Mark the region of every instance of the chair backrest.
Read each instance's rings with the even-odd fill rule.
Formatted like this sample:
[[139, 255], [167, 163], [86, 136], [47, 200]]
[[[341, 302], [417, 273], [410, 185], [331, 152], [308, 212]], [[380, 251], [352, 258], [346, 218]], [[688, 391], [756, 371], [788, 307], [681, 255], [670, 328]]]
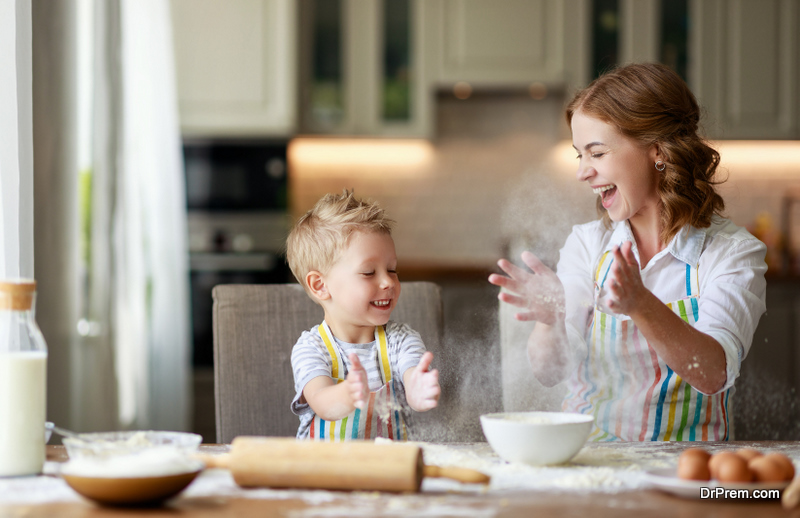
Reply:
[[[271, 285], [218, 285], [213, 290], [213, 314], [216, 429], [218, 443], [229, 443], [239, 435], [295, 436], [300, 420], [289, 409], [295, 394], [291, 358], [292, 348], [302, 332], [323, 321], [323, 310], [310, 299], [299, 284], [275, 284]], [[402, 284], [402, 294], [391, 318], [396, 321], [406, 323], [419, 332], [427, 348], [437, 354], [441, 349], [443, 329], [441, 290], [436, 284], [428, 282], [408, 282]]]

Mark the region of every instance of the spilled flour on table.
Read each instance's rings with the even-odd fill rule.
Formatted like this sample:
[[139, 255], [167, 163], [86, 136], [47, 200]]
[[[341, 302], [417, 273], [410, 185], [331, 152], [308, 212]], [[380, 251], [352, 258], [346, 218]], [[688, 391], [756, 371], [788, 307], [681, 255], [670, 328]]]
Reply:
[[633, 445], [622, 447], [596, 447], [584, 448], [568, 463], [552, 466], [529, 466], [524, 464], [505, 462], [496, 455], [488, 444], [472, 445], [468, 447], [461, 445], [441, 445], [423, 444], [425, 463], [442, 466], [456, 466], [478, 470], [491, 476], [491, 483], [488, 489], [478, 485], [467, 485], [444, 479], [426, 479], [423, 483], [423, 491], [452, 490], [457, 486], [464, 490], [481, 491], [539, 490], [544, 491], [594, 491], [612, 493], [648, 487], [642, 476], [644, 471], [655, 468], [672, 466], [677, 461], [674, 454], [653, 451]]

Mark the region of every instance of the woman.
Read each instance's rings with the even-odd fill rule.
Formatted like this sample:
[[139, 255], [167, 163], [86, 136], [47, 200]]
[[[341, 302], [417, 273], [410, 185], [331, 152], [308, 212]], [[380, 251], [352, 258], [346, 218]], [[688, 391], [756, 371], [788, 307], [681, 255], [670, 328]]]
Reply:
[[521, 255], [533, 274], [502, 259], [497, 263], [508, 276], [492, 274], [488, 281], [504, 289], [498, 298], [522, 309], [515, 318], [538, 321], [528, 341], [528, 355], [536, 377], [548, 387], [565, 380], [569, 391], [562, 408], [596, 416], [591, 440], [729, 440], [732, 388], [765, 306], [765, 246], [748, 232], [720, 216], [725, 204], [715, 189], [719, 155], [697, 134], [700, 111], [696, 100], [684, 81], [667, 67], [657, 64], [630, 64], [607, 73], [576, 94], [566, 111], [579, 161], [577, 177], [596, 193], [602, 220], [575, 226], [560, 254], [556, 275], [528, 251]]

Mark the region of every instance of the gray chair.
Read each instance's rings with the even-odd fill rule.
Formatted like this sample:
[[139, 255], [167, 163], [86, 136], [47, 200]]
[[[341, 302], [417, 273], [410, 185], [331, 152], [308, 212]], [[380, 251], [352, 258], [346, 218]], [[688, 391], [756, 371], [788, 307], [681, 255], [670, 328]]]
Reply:
[[[300, 420], [290, 411], [290, 404], [295, 394], [291, 361], [292, 347], [301, 333], [324, 320], [322, 309], [310, 299], [299, 284], [280, 284], [276, 285], [218, 285], [213, 290], [213, 329], [216, 422], [217, 443], [229, 443], [238, 435], [295, 436]], [[420, 333], [427, 348], [436, 355], [441, 351], [443, 330], [441, 288], [431, 282], [408, 282], [402, 284], [402, 295], [392, 315], [392, 320], [406, 323]], [[441, 438], [446, 432], [446, 423], [430, 411], [418, 421], [425, 432], [413, 438], [421, 440], [433, 437]]]

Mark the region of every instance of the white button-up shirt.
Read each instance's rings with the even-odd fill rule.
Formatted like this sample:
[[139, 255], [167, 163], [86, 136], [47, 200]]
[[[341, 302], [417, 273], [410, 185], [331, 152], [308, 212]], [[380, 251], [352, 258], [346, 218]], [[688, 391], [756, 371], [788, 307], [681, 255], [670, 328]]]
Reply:
[[[748, 353], [757, 324], [765, 309], [766, 280], [765, 245], [744, 229], [735, 225], [729, 220], [715, 216], [710, 227], [701, 230], [687, 225], [674, 237], [666, 248], [653, 257], [641, 272], [643, 284], [660, 300], [665, 303], [686, 297], [686, 264], [697, 266], [699, 281], [699, 316], [694, 328], [716, 339], [723, 349], [726, 359], [727, 380], [720, 392], [730, 388], [740, 373], [741, 361]], [[587, 352], [587, 341], [593, 315], [595, 271], [603, 254], [628, 240], [633, 243], [632, 251], [639, 262], [639, 253], [628, 222], [613, 223], [612, 229], [606, 229], [601, 220], [581, 225], [576, 225], [560, 252], [557, 273], [564, 286], [566, 295], [566, 320], [568, 336], [581, 360]]]

